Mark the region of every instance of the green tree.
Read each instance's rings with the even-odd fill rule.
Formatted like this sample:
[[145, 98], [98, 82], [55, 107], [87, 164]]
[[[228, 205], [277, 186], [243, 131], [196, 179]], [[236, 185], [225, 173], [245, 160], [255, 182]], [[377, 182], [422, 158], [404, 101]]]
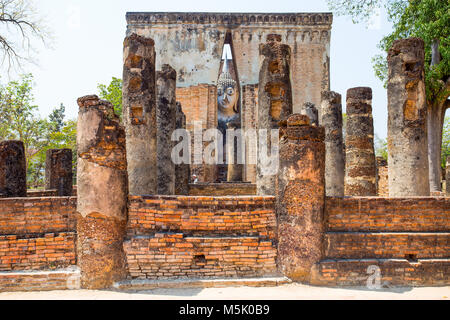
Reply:
[[379, 137], [379, 136], [375, 134], [375, 142], [374, 140], [375, 153], [377, 157], [383, 157], [383, 159], [388, 160], [388, 156], [387, 143], [386, 139], [383, 139]]
[[49, 122], [53, 127], [52, 126], [53, 131], [59, 131], [63, 128], [64, 124], [65, 112], [65, 107], [61, 102], [60, 107], [54, 108], [52, 112], [49, 116]]
[[354, 23], [367, 22], [377, 8], [385, 7], [389, 20], [393, 25], [393, 31], [383, 38], [379, 44], [382, 53], [373, 58], [374, 68], [376, 76], [386, 83], [388, 70], [386, 56], [394, 40], [410, 37], [421, 37], [425, 43], [425, 72], [428, 118], [428, 131], [429, 141], [430, 181], [431, 191], [440, 191], [442, 132], [445, 112], [450, 106], [449, 98], [450, 94], [450, 1], [444, 0], [328, 0], [331, 9], [338, 14], [351, 16]]
[[99, 84], [98, 83], [99, 97], [110, 102], [114, 105], [115, 112], [122, 120], [122, 80], [118, 78], [113, 77], [109, 85]]
[[71, 148], [76, 155], [76, 122], [72, 120], [64, 121], [65, 115], [64, 116], [65, 109], [62, 104], [53, 110], [48, 119], [43, 119], [38, 116], [38, 107], [33, 104], [32, 83], [33, 77], [29, 74], [23, 76], [17, 81], [11, 81], [5, 85], [0, 85], [0, 140], [20, 140], [24, 143], [27, 171], [27, 178], [28, 186], [34, 188], [41, 187], [44, 182], [45, 159], [47, 150], [51, 148]]
[[21, 77], [20, 81], [11, 81], [5, 86], [0, 86], [0, 138], [3, 140], [20, 140], [24, 143], [27, 166], [36, 154], [44, 147], [46, 143], [45, 139], [48, 127], [47, 122], [36, 115], [38, 107], [32, 104], [33, 100], [32, 89], [32, 75], [28, 74]]

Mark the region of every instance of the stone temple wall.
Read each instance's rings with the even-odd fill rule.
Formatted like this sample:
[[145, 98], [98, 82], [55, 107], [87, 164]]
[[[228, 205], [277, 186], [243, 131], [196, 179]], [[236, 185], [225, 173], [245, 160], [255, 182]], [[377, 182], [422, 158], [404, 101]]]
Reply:
[[187, 87], [204, 83], [209, 84], [216, 84], [219, 73], [222, 51], [227, 35], [231, 35], [233, 55], [241, 88], [245, 85], [258, 83], [260, 61], [259, 48], [269, 34], [278, 34], [282, 36], [282, 43], [289, 45], [292, 51], [292, 81], [295, 85], [293, 98], [294, 112], [301, 112], [300, 108], [307, 101], [320, 106], [321, 92], [329, 90], [330, 84], [329, 71], [330, 65], [329, 58], [332, 17], [332, 13], [291, 13], [285, 14], [241, 13], [137, 13], [129, 12], [127, 16], [127, 34], [135, 33], [151, 38], [155, 41], [156, 55], [156, 69], [159, 70], [163, 64], [170, 64], [177, 72], [177, 86]]

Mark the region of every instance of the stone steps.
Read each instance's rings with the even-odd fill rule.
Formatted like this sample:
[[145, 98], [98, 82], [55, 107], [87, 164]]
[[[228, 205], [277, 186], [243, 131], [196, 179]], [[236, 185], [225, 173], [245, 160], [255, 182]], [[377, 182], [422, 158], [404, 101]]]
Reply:
[[115, 283], [114, 285], [114, 289], [128, 291], [136, 291], [160, 289], [165, 289], [182, 288], [186, 289], [191, 288], [210, 288], [233, 287], [240, 287], [244, 286], [251, 287], [263, 287], [278, 286], [291, 283], [291, 280], [285, 277], [280, 276], [276, 277], [245, 278], [219, 279], [187, 279], [165, 280], [127, 280]]
[[383, 287], [398, 286], [446, 286], [450, 285], [450, 258], [443, 259], [418, 259], [415, 263], [404, 259], [338, 259], [334, 260], [330, 259], [322, 261], [314, 267], [312, 284], [324, 286], [367, 286], [369, 280], [370, 285], [376, 283], [374, 280], [376, 275], [376, 271], [379, 270], [380, 280], [379, 284]]
[[325, 236], [325, 255], [327, 259], [350, 259], [393, 258], [414, 260], [417, 259], [450, 258], [450, 233], [442, 232], [433, 233], [431, 232], [422, 232], [418, 233], [408, 232], [389, 233], [361, 232], [328, 232]]
[[40, 271], [31, 271], [9, 272], [0, 272], [0, 292], [23, 291], [41, 291], [64, 290], [71, 290], [80, 289], [80, 272], [77, 266], [71, 266], [71, 267], [63, 269]]

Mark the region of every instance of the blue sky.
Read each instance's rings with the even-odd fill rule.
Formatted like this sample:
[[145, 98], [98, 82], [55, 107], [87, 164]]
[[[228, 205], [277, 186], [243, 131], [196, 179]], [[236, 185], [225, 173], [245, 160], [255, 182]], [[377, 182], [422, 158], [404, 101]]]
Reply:
[[[112, 77], [122, 77], [122, 44], [126, 29], [125, 12], [130, 11], [189, 11], [212, 12], [325, 12], [329, 11], [325, 0], [279, 0], [275, 1], [235, 0], [220, 1], [172, 0], [157, 1], [147, 0], [80, 0], [76, 1], [36, 0], [36, 6], [53, 31], [54, 37], [53, 49], [40, 48], [37, 55], [38, 65], [26, 67], [26, 71], [32, 72], [35, 77], [35, 102], [40, 108], [42, 116], [46, 115], [56, 106], [64, 102], [68, 118], [75, 118], [79, 109], [75, 100], [81, 96], [97, 92], [97, 83], [109, 83]], [[382, 10], [379, 19], [374, 19], [374, 26], [367, 28], [365, 24], [354, 25], [348, 17], [334, 17], [331, 45], [331, 89], [342, 94], [345, 109], [345, 95], [348, 88], [359, 86], [367, 86], [372, 87], [374, 95], [373, 103], [374, 111], [375, 131], [381, 138], [387, 135], [387, 96], [381, 82], [375, 77], [370, 59], [379, 52], [376, 46], [381, 38], [390, 31], [391, 26], [386, 20]]]

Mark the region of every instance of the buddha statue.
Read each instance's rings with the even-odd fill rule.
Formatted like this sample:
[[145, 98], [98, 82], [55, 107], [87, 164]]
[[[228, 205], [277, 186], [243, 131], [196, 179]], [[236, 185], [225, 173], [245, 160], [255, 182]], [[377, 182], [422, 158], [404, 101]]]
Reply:
[[222, 73], [220, 74], [217, 87], [218, 91], [218, 114], [219, 122], [227, 122], [231, 121], [235, 119], [239, 116], [239, 111], [238, 107], [239, 93], [237, 83], [232, 77], [229, 71], [229, 61], [226, 56]]

